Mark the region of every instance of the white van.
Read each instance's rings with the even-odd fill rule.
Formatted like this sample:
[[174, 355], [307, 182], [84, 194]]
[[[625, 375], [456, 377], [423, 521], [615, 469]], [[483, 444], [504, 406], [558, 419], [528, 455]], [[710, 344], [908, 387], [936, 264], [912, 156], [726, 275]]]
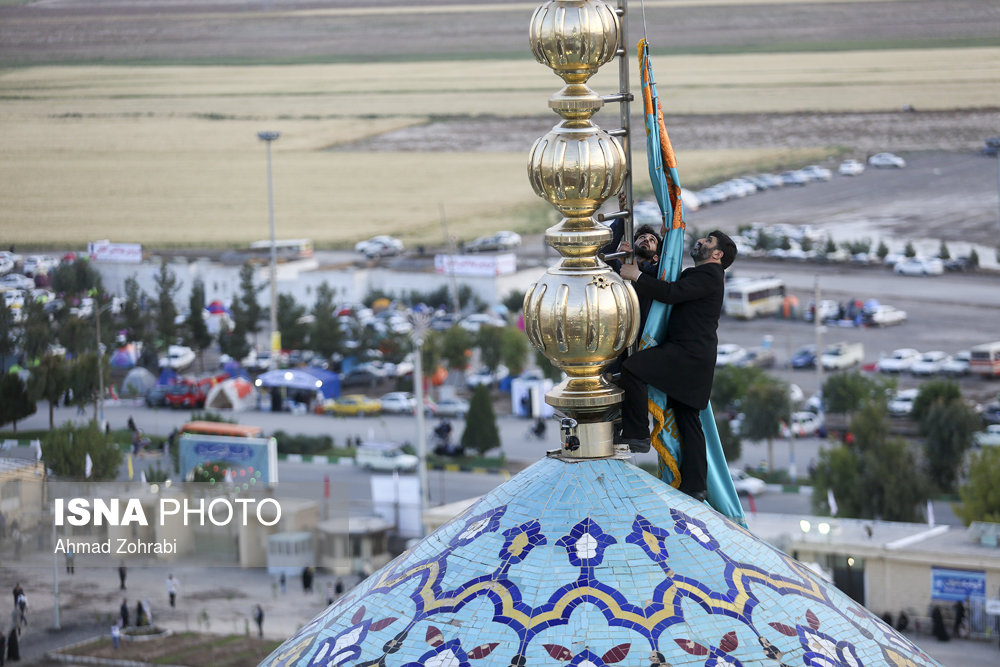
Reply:
[[398, 470], [409, 471], [415, 470], [419, 461], [418, 457], [403, 452], [398, 444], [390, 442], [364, 442], [358, 448], [356, 454], [356, 465], [370, 470], [381, 471], [394, 471]]

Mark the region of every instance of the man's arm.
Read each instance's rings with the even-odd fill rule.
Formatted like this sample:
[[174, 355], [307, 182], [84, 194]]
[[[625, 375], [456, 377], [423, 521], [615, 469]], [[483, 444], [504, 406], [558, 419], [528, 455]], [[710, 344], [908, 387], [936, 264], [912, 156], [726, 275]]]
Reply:
[[637, 294], [648, 296], [657, 301], [668, 304], [675, 304], [707, 297], [715, 293], [718, 289], [718, 284], [711, 274], [703, 271], [690, 272], [682, 276], [675, 282], [661, 281], [635, 269], [635, 279], [625, 275], [626, 271], [623, 266], [622, 276], [633, 280]]

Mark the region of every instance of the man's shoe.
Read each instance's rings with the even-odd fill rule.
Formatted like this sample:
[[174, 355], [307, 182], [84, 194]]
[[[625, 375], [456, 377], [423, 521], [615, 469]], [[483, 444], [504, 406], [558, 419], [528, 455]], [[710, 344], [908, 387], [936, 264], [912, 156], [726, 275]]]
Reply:
[[707, 499], [707, 490], [700, 490], [702, 491], [688, 492], [683, 492], [688, 495], [693, 499], [700, 502], [705, 502]]
[[614, 440], [614, 444], [619, 445], [627, 445], [632, 453], [645, 453], [650, 451], [651, 445], [650, 438], [629, 438], [620, 436], [616, 436]]

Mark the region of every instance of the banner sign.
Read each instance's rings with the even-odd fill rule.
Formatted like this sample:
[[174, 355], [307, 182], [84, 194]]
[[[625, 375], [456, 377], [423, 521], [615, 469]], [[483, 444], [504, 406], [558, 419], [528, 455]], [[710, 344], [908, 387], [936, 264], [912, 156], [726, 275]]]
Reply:
[[985, 598], [986, 592], [986, 577], [984, 571], [963, 570], [932, 567], [931, 572], [931, 598], [937, 600], [964, 601], [969, 598]]
[[516, 257], [512, 252], [494, 255], [435, 255], [435, 271], [442, 274], [461, 276], [494, 276], [511, 274], [516, 272]]
[[141, 244], [134, 244], [112, 243], [108, 240], [102, 240], [88, 243], [88, 253], [91, 261], [127, 263], [140, 263], [142, 260], [142, 251]]

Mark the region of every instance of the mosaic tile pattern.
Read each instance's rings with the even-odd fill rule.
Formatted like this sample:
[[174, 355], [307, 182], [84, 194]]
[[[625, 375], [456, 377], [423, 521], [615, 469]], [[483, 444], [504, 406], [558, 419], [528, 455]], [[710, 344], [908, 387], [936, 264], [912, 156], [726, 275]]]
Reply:
[[821, 667], [939, 664], [887, 625], [798, 563], [711, 510], [624, 461], [604, 460], [570, 464], [547, 458], [530, 467], [363, 582], [272, 653], [262, 665], [309, 667], [518, 667], [552, 665], [568, 667], [798, 665]]

